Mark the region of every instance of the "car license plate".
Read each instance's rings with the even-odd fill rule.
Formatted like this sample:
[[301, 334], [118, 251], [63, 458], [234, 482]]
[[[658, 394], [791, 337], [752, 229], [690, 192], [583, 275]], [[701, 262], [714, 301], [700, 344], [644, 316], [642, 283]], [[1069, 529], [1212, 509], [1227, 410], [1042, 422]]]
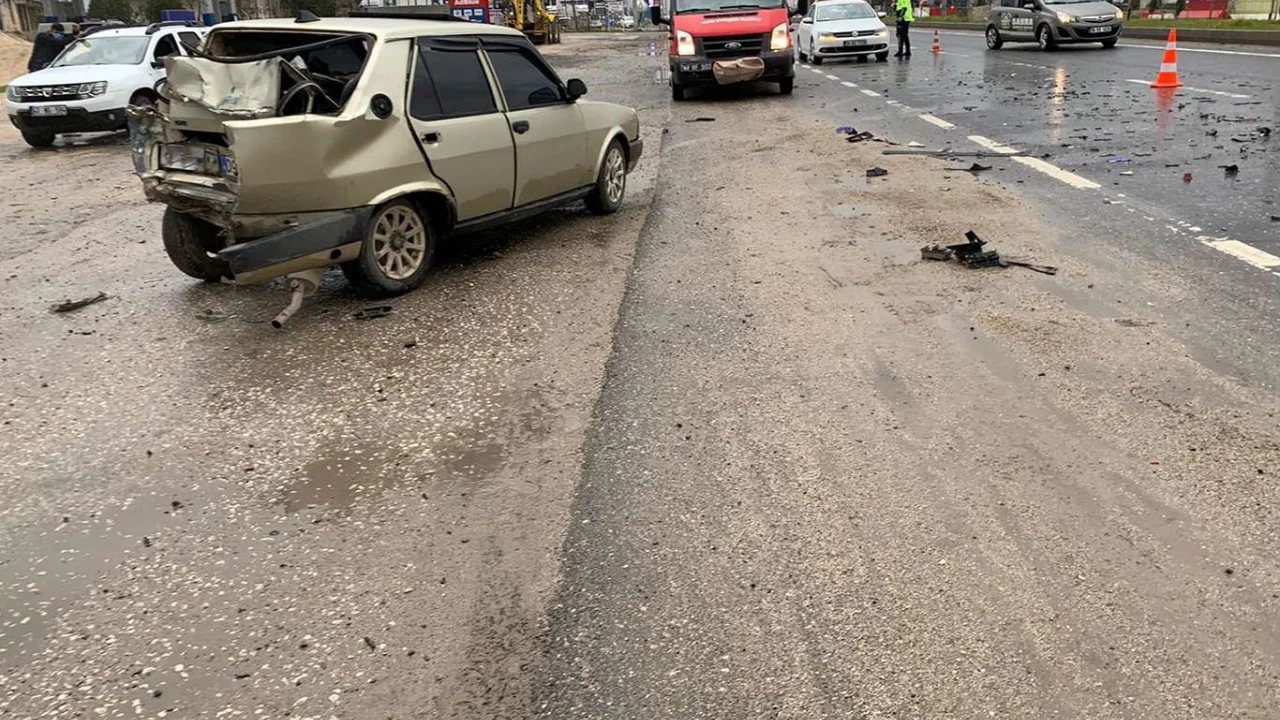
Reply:
[[1112, 26], [1109, 25], [1105, 26], [1090, 27], [1089, 31], [1090, 34], [1102, 34], [1111, 32]]
[[858, 39], [854, 39], [852, 40], [846, 40], [842, 43], [844, 47], [856, 47], [865, 45], [867, 42], [866, 40]]
[[712, 68], [712, 62], [695, 62], [693, 63], [682, 63], [681, 70], [685, 72], [699, 72], [710, 71]]
[[64, 105], [39, 105], [31, 107], [30, 115], [35, 117], [65, 116], [68, 108]]

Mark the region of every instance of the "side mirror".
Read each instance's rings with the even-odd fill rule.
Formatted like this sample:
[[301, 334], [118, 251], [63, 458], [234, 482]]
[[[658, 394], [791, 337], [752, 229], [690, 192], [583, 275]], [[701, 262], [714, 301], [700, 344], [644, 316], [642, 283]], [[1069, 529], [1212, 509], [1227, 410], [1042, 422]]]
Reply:
[[588, 90], [584, 82], [579, 79], [570, 79], [567, 83], [567, 90], [568, 96], [571, 101], [575, 100], [587, 94]]
[[656, 25], [669, 24], [668, 20], [662, 17], [661, 11], [661, 7], [657, 5], [653, 5], [648, 8], [649, 12], [649, 17], [652, 24]]
[[877, 14], [878, 17], [883, 19], [883, 18], [887, 17], [887, 13], [884, 11], [878, 11]]
[[156, 59], [151, 62], [151, 67], [155, 69], [164, 69], [164, 61], [161, 59]]
[[811, 17], [803, 17], [800, 22], [803, 24], [809, 24], [813, 23], [813, 18]]

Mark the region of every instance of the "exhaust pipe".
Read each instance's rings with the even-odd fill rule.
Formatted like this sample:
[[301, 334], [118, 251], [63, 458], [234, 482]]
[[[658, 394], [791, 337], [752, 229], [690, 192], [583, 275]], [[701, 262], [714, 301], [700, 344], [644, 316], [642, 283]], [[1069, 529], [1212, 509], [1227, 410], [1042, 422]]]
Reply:
[[286, 275], [290, 280], [291, 296], [289, 304], [270, 322], [275, 329], [281, 329], [284, 325], [301, 307], [305, 298], [316, 292], [323, 278], [326, 268], [316, 268]]

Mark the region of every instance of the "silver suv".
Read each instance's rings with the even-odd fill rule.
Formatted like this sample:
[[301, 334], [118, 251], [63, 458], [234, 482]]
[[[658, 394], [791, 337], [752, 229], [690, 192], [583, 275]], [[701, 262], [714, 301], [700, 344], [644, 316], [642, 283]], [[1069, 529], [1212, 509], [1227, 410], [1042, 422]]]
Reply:
[[989, 9], [986, 37], [988, 49], [999, 50], [1005, 42], [1037, 42], [1042, 50], [1051, 50], [1060, 44], [1100, 42], [1104, 48], [1114, 48], [1123, 30], [1123, 12], [1113, 4], [1092, 0], [1000, 0]]

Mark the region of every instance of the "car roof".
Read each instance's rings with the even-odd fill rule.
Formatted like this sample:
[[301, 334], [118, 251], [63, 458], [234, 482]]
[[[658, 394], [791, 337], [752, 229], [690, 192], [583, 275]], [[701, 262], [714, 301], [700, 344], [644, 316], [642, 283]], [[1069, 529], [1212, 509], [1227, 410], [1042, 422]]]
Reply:
[[323, 18], [314, 21], [299, 23], [292, 19], [274, 19], [241, 21], [222, 23], [216, 26], [215, 31], [260, 30], [303, 32], [351, 33], [369, 34], [384, 39], [412, 38], [427, 35], [498, 35], [525, 37], [522, 33], [510, 28], [482, 23], [394, 18], [363, 17], [349, 18]]
[[107, 37], [137, 37], [161, 35], [171, 32], [181, 31], [201, 33], [207, 32], [208, 28], [196, 26], [175, 26], [159, 27], [155, 32], [147, 33], [148, 26], [107, 27], [103, 29], [97, 30], [87, 36], [91, 39]]

